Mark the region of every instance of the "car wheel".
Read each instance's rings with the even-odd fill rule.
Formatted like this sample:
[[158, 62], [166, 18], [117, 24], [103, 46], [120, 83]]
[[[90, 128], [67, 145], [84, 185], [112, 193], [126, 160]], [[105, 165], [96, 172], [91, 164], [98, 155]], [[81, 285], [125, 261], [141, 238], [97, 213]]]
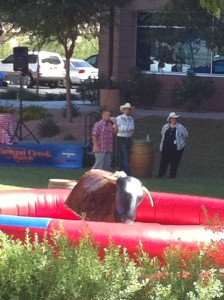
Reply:
[[29, 73], [25, 73], [23, 76], [23, 81], [25, 86], [26, 84], [28, 88], [32, 88], [34, 84], [34, 81], [32, 75]]

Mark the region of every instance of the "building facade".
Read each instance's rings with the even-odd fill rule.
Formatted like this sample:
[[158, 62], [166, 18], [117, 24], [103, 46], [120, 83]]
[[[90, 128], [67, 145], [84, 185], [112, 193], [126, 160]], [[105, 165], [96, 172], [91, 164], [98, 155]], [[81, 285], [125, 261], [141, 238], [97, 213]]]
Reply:
[[[148, 35], [147, 39], [150, 41], [149, 37], [154, 34], [155, 35], [165, 29], [155, 24], [150, 18], [151, 14], [161, 11], [168, 0], [133, 0], [124, 7], [115, 10], [111, 15], [111, 22], [109, 26], [101, 28], [99, 59], [99, 65], [100, 73], [113, 81], [118, 81], [130, 78], [133, 71], [137, 69], [146, 73], [154, 73], [163, 84], [159, 98], [156, 105], [163, 107], [168, 107], [171, 105], [170, 96], [172, 90], [176, 82], [180, 82], [190, 68], [194, 73], [201, 77], [208, 78], [214, 83], [215, 91], [214, 95], [207, 101], [203, 101], [202, 109], [209, 110], [224, 111], [224, 59], [218, 59], [214, 62], [212, 58], [213, 53], [207, 48], [204, 41], [198, 36], [191, 37], [191, 44], [187, 42], [180, 44], [185, 46], [181, 47], [178, 41], [174, 48], [170, 50], [164, 41], [162, 48], [155, 43], [141, 44], [144, 36]], [[175, 32], [179, 37], [183, 35], [183, 28], [174, 26], [172, 29], [172, 35]], [[163, 51], [163, 56], [167, 58], [162, 62], [159, 58], [161, 53], [161, 48]], [[172, 51], [172, 55], [169, 55]]]

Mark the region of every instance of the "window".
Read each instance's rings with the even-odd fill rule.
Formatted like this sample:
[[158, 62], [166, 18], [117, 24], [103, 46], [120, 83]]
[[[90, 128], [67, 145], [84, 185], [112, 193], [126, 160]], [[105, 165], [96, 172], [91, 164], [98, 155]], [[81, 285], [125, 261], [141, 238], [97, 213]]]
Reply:
[[42, 59], [42, 63], [47, 63], [55, 65], [57, 65], [61, 64], [61, 63], [60, 59], [56, 56], [49, 56], [49, 57]]
[[[160, 17], [158, 12], [153, 12], [149, 13], [139, 13], [137, 27], [137, 44], [136, 67], [140, 70], [149, 71], [155, 73], [185, 74], [190, 70], [195, 73], [212, 74], [224, 74], [224, 61], [221, 56], [218, 55], [209, 49], [208, 44], [212, 42], [212, 37], [209, 38], [210, 42], [205, 40], [205, 36], [195, 28], [186, 29], [184, 26], [178, 26], [173, 23], [169, 26], [163, 26], [159, 24]], [[210, 24], [212, 24], [212, 18], [211, 16]]]
[[9, 56], [2, 61], [2, 63], [4, 63], [9, 64], [7, 63], [13, 64], [14, 62], [14, 55], [11, 55]]

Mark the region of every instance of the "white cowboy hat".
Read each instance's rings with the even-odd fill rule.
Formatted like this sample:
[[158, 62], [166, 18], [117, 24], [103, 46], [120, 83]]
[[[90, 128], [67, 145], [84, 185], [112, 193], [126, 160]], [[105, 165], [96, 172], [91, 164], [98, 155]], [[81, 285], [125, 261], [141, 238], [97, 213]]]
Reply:
[[120, 110], [123, 114], [124, 110], [124, 109], [129, 108], [127, 109], [132, 109], [132, 107], [130, 103], [125, 103], [125, 104], [120, 106]]
[[179, 114], [178, 116], [175, 112], [171, 112], [168, 117], [167, 120], [167, 122], [169, 122], [171, 118], [179, 118]]

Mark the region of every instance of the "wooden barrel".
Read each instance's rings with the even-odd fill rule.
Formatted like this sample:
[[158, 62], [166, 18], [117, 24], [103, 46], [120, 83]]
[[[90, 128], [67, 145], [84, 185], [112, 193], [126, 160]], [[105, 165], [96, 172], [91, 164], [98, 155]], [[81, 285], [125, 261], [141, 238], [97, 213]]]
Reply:
[[74, 180], [62, 179], [49, 179], [48, 188], [68, 188], [73, 189], [73, 188], [77, 183], [78, 182]]
[[151, 142], [143, 139], [141, 140], [133, 140], [133, 143], [131, 148], [130, 159], [130, 167], [132, 175], [132, 176], [137, 177], [148, 177], [152, 176], [153, 167], [154, 159], [153, 152], [153, 148]]

